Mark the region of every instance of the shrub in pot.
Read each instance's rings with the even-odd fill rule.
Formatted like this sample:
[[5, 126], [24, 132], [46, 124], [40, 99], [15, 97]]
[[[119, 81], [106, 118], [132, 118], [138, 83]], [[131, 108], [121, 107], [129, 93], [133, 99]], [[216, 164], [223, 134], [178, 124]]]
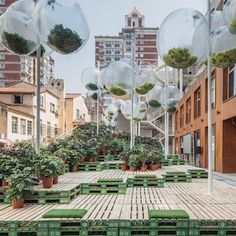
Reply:
[[53, 180], [53, 184], [58, 184], [58, 176], [62, 174], [63, 172], [64, 174], [65, 165], [64, 161], [62, 159], [55, 156], [52, 157], [52, 158], [54, 162], [55, 167], [54, 172]]
[[122, 166], [121, 164], [121, 169], [124, 171], [128, 170], [129, 158], [130, 154], [130, 150], [128, 148], [126, 149], [119, 154], [120, 161], [121, 159], [123, 162]]
[[65, 53], [63, 54], [68, 54], [73, 52], [80, 48], [83, 43], [83, 41], [77, 33], [78, 32], [73, 32], [71, 29], [67, 28], [66, 28], [61, 24], [57, 24], [59, 25], [55, 25], [53, 29], [51, 31], [48, 37], [48, 42], [49, 46], [58, 52]]
[[84, 86], [89, 90], [95, 91], [98, 90], [98, 86], [96, 84], [92, 83], [88, 83]]
[[144, 83], [140, 85], [140, 86], [135, 89], [135, 92], [140, 95], [144, 95], [150, 91], [150, 90], [154, 88], [155, 84], [147, 82]]
[[151, 162], [151, 170], [156, 170], [161, 167], [161, 162], [162, 160], [160, 152], [158, 149], [156, 149], [152, 150], [152, 151], [148, 153], [149, 158]]
[[236, 48], [235, 48], [221, 52], [218, 52], [212, 53], [211, 58], [211, 62], [214, 66], [222, 68], [225, 68], [234, 66], [236, 63]]
[[144, 172], [147, 170], [147, 164], [148, 156], [148, 152], [151, 150], [149, 150], [143, 145], [141, 145], [139, 149], [139, 156], [141, 164], [141, 171]]
[[164, 55], [163, 59], [166, 64], [174, 68], [181, 69], [189, 67], [195, 64], [196, 63], [198, 58], [195, 56], [191, 55], [190, 51], [186, 48], [173, 48], [169, 50], [167, 54]]
[[136, 171], [139, 166], [140, 160], [140, 156], [137, 154], [131, 154], [129, 157], [129, 161], [128, 163], [130, 167], [131, 172], [132, 171]]
[[12, 201], [12, 203], [13, 209], [22, 208], [24, 205], [24, 200], [27, 195], [31, 194], [33, 190], [33, 186], [34, 182], [33, 181], [34, 173], [31, 168], [27, 167], [26, 169], [20, 170], [16, 169], [11, 175], [8, 179], [9, 183], [9, 187], [6, 191], [6, 198]]
[[20, 164], [18, 159], [15, 158], [7, 155], [1, 154], [0, 157], [0, 172], [2, 176], [2, 184], [4, 187], [8, 186], [8, 182], [7, 179], [19, 165]]
[[35, 166], [35, 168], [38, 174], [42, 180], [43, 184], [43, 188], [50, 189], [48, 188], [52, 188], [53, 182], [53, 178], [56, 174], [56, 167], [58, 163], [61, 163], [61, 159], [58, 157], [47, 155], [43, 154], [45, 155], [40, 155], [37, 160]]
[[110, 93], [116, 96], [125, 96], [127, 94], [125, 90], [125, 88], [124, 90], [121, 86], [117, 85], [113, 85], [109, 87], [109, 89]]

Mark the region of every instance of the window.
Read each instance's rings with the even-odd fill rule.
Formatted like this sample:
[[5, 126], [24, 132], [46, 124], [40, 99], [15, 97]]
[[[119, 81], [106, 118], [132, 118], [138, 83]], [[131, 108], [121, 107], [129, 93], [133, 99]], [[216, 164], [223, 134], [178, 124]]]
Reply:
[[51, 123], [49, 122], [47, 122], [47, 137], [50, 137], [51, 135]]
[[42, 96], [40, 96], [40, 107], [43, 108], [44, 106], [44, 97]]
[[21, 134], [25, 135], [26, 133], [26, 120], [24, 119], [20, 119], [20, 134]]
[[27, 121], [27, 133], [28, 135], [32, 135], [32, 121]]
[[145, 42], [141, 40], [139, 41], [140, 45], [143, 45], [144, 43]]
[[115, 54], [118, 55], [120, 54], [120, 50], [115, 50]]
[[120, 43], [115, 43], [115, 47], [120, 47]]
[[115, 61], [119, 61], [120, 59], [121, 58], [116, 56], [115, 59]]
[[200, 88], [196, 90], [194, 94], [194, 117], [196, 118], [201, 116], [201, 90]]
[[54, 135], [57, 136], [58, 134], [58, 128], [56, 124], [54, 126]]
[[144, 57], [144, 54], [142, 54], [138, 55], [142, 58]]
[[129, 46], [131, 46], [132, 42], [131, 44], [131, 41], [126, 41], [126, 45]]
[[41, 118], [40, 120], [40, 134], [42, 137], [43, 133], [43, 126]]
[[144, 38], [144, 34], [139, 34], [139, 38]]
[[3, 69], [5, 68], [5, 63], [0, 63], [0, 68]]
[[111, 43], [106, 43], [106, 47], [111, 47]]
[[52, 103], [50, 103], [50, 111], [51, 113], [55, 113], [55, 105]]
[[18, 133], [18, 118], [16, 117], [12, 117], [12, 133]]
[[0, 80], [0, 87], [5, 87], [5, 81]]
[[4, 60], [5, 58], [5, 54], [0, 54], [0, 60]]
[[76, 118], [78, 119], [80, 116], [80, 112], [78, 108], [76, 111]]
[[111, 61], [111, 57], [106, 57], [106, 61], [110, 62]]
[[186, 124], [189, 124], [191, 121], [191, 98], [189, 98], [186, 103]]
[[0, 0], [0, 5], [5, 5], [5, 0]]
[[177, 111], [175, 114], [175, 130], [178, 130], [178, 117], [179, 113]]
[[140, 47], [140, 51], [143, 52], [144, 50], [144, 48], [142, 47]]
[[0, 78], [5, 78], [5, 73], [1, 71], [0, 74]]
[[112, 52], [109, 48], [109, 50], [106, 50], [106, 54], [112, 54]]
[[228, 81], [229, 79], [228, 85], [229, 97], [235, 96], [236, 94], [236, 69], [234, 68], [230, 68], [229, 72], [229, 76]]
[[131, 52], [131, 48], [127, 47], [126, 50], [126, 52]]
[[215, 77], [211, 79], [211, 94], [212, 108], [216, 107], [215, 106], [215, 103], [216, 99], [215, 101], [216, 94], [215, 81]]
[[23, 104], [23, 95], [21, 94], [16, 94], [18, 95], [14, 95], [13, 99], [15, 100], [13, 100], [14, 104]]
[[184, 106], [182, 105], [180, 109], [180, 127], [182, 128], [184, 125]]

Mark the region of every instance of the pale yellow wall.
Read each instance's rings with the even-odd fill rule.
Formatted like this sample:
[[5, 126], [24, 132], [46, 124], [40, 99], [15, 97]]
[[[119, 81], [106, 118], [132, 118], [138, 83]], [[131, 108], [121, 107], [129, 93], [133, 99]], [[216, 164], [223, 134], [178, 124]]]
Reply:
[[1, 105], [0, 106], [0, 132], [1, 136], [3, 133], [6, 139], [7, 136], [7, 108], [5, 106]]
[[73, 99], [70, 99], [66, 98], [65, 101], [65, 132], [66, 132], [73, 129]]

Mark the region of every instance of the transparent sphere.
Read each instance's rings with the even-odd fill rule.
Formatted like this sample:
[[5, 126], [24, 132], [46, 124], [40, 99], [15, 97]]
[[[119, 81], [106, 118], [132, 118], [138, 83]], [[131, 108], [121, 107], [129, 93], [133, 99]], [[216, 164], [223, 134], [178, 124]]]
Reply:
[[193, 65], [205, 57], [207, 51], [207, 47], [206, 43], [198, 43], [201, 42], [207, 42], [208, 38], [208, 27], [207, 22], [204, 16], [200, 12], [193, 9], [183, 8], [185, 9], [179, 9], [173, 12], [165, 18], [158, 32], [157, 49], [158, 47], [159, 54], [163, 61], [168, 65], [174, 68], [181, 69], [186, 68]]
[[106, 87], [111, 94], [115, 96], [120, 97], [127, 95], [130, 91], [132, 87], [133, 70], [131, 66], [125, 62], [123, 61], [115, 61], [109, 65], [103, 74], [103, 79]]
[[155, 86], [151, 91], [147, 93], [146, 98], [147, 102], [150, 107], [157, 108], [161, 106], [160, 100], [161, 100], [162, 87], [158, 86]]
[[55, 51], [62, 54], [68, 54], [75, 53], [85, 45], [88, 40], [89, 36], [89, 28], [86, 20], [78, 2], [75, 0], [66, 1], [62, 0], [41, 0], [37, 5], [34, 13], [35, 17], [34, 17], [40, 29], [40, 33], [42, 37], [42, 41]]
[[[211, 31], [212, 33], [219, 29], [220, 27], [224, 26], [223, 13], [223, 11], [213, 11], [211, 14]], [[208, 22], [208, 15], [206, 17]]]
[[81, 76], [81, 81], [83, 84], [88, 90], [95, 91], [99, 89], [98, 84], [98, 80], [100, 71], [96, 68], [95, 67], [92, 67], [88, 68], [82, 71]]
[[88, 90], [87, 93], [89, 97], [96, 101], [97, 101], [98, 97], [98, 93], [95, 91]]
[[154, 88], [156, 81], [156, 79], [155, 72], [151, 69], [146, 68], [148, 69], [144, 69], [138, 74], [140, 75], [135, 76], [135, 83], [136, 89], [135, 87], [135, 92], [140, 95], [144, 95], [148, 93], [148, 92]]
[[118, 115], [118, 111], [117, 107], [112, 104], [111, 105], [107, 107], [105, 111], [105, 115], [108, 120], [114, 120]]
[[3, 14], [0, 18], [0, 40], [4, 47], [11, 52], [20, 55], [29, 55], [34, 52], [39, 48], [40, 44], [40, 38], [39, 33], [31, 17], [23, 13], [12, 10]]
[[35, 8], [36, 4], [37, 4], [35, 0], [19, 0], [13, 3], [7, 8], [7, 12], [10, 11], [16, 11], [24, 13], [28, 15], [29, 16], [31, 16]]
[[227, 26], [223, 26], [216, 31], [211, 35], [211, 41], [212, 49], [211, 62], [214, 66], [222, 68], [230, 67], [235, 65], [236, 63], [236, 35], [231, 33]]
[[122, 108], [121, 107], [124, 103], [124, 101], [120, 99], [114, 99], [112, 103], [117, 109], [118, 111]]
[[[133, 121], [138, 123], [139, 122], [145, 117], [145, 113], [146, 110], [143, 103], [134, 103], [133, 108]], [[130, 120], [132, 115], [132, 102], [129, 100], [123, 103], [121, 107], [121, 112], [126, 119]], [[145, 111], [144, 110], [145, 108]]]
[[180, 99], [181, 99], [181, 95], [179, 90], [178, 89], [175, 85], [169, 85], [165, 87], [161, 90], [160, 101], [161, 104], [166, 107], [171, 106], [173, 104], [175, 104], [175, 106]]
[[[52, 49], [48, 47], [48, 46], [44, 44], [45, 45], [40, 45], [40, 54], [41, 58], [42, 56], [46, 57], [51, 55], [53, 53]], [[29, 55], [32, 57], [37, 57], [37, 51], [36, 51], [31, 54]]]
[[232, 34], [236, 34], [236, 1], [234, 0], [226, 0], [228, 1], [224, 4], [223, 13], [224, 24], [228, 26], [230, 31]]

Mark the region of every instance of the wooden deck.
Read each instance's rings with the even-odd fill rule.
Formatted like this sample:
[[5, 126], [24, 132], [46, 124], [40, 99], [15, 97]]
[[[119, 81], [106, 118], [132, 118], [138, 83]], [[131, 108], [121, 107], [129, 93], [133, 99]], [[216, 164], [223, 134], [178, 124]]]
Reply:
[[[187, 183], [183, 182], [177, 183], [165, 183], [165, 188], [157, 188], [153, 187], [143, 188], [128, 188], [126, 195], [79, 195], [70, 204], [48, 204], [42, 205], [32, 204], [28, 204], [23, 209], [13, 210], [10, 205], [0, 204], [0, 221], [36, 221], [41, 220], [42, 215], [50, 209], [57, 208], [73, 209], [76, 208], [83, 208], [89, 210], [83, 219], [94, 219], [98, 220], [105, 219], [148, 219], [148, 209], [185, 209], [189, 214], [191, 219], [221, 219], [236, 220], [236, 188], [219, 181], [214, 181], [214, 193], [211, 197], [207, 195], [207, 179], [193, 179], [192, 183]], [[135, 172], [115, 170], [108, 170], [100, 172], [85, 172], [69, 173], [59, 178], [59, 184], [54, 187], [54, 190], [68, 190], [76, 186], [81, 183], [91, 183], [95, 182], [100, 178], [121, 178], [126, 179], [137, 174], [143, 174], [140, 172]], [[194, 168], [189, 166], [173, 166], [171, 167], [165, 167], [161, 170], [155, 172], [151, 171], [144, 174], [155, 174], [159, 175], [163, 174], [167, 171], [184, 171]], [[36, 188], [41, 190], [41, 185]]]

